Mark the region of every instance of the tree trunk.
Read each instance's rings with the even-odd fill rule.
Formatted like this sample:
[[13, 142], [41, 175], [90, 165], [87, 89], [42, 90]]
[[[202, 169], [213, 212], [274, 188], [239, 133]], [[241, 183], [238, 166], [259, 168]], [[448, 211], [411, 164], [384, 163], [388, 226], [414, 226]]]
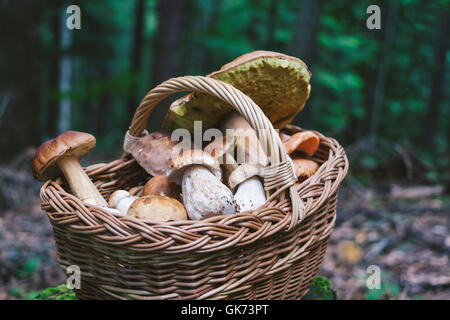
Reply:
[[42, 56], [40, 30], [38, 26], [42, 19], [43, 3], [34, 1], [14, 0], [16, 1], [0, 1], [0, 29], [2, 33], [0, 40], [0, 68], [2, 76], [0, 78], [0, 162], [6, 162], [29, 145], [38, 145], [41, 141], [40, 119], [41, 111]]
[[445, 66], [446, 54], [450, 37], [450, 25], [449, 27], [450, 15], [448, 9], [447, 12], [441, 14], [440, 33], [436, 43], [434, 58], [435, 63], [431, 75], [430, 93], [428, 100], [428, 109], [423, 128], [423, 144], [426, 146], [430, 146], [434, 150], [436, 143], [436, 134], [438, 131], [439, 117], [440, 109], [442, 104], [444, 75], [446, 70]]
[[[55, 12], [51, 18], [51, 29], [53, 34], [52, 45], [52, 51], [53, 51], [51, 59], [49, 62], [49, 86], [52, 91], [57, 92], [59, 89], [60, 65], [60, 54], [61, 32], [62, 15], [61, 14], [61, 7], [58, 2], [54, 1], [52, 5], [59, 9], [54, 11]], [[47, 136], [52, 137], [56, 136], [58, 131], [58, 100], [52, 99], [48, 102], [47, 111], [46, 132]]]
[[68, 29], [66, 25], [66, 20], [62, 18], [61, 29], [61, 47], [62, 57], [60, 63], [59, 92], [63, 95], [60, 101], [58, 119], [58, 132], [61, 133], [66, 131], [70, 129], [71, 125], [71, 99], [67, 95], [71, 89], [72, 65], [72, 58], [69, 52], [72, 44], [72, 35], [74, 31]]
[[374, 140], [379, 130], [380, 117], [382, 113], [382, 109], [384, 102], [386, 83], [386, 78], [388, 71], [390, 54], [392, 45], [395, 38], [395, 30], [398, 8], [398, 1], [390, 1], [388, 5], [388, 10], [387, 19], [384, 30], [384, 39], [381, 48], [381, 59], [379, 64], [377, 78], [376, 82], [369, 126], [369, 136]]
[[[134, 16], [133, 43], [131, 57], [131, 70], [134, 76], [136, 76], [140, 73], [142, 52], [143, 44], [144, 16], [145, 11], [144, 4], [144, 0], [136, 0]], [[128, 101], [128, 106], [129, 116], [132, 117], [137, 107], [139, 102], [137, 97], [139, 84], [140, 81], [133, 81], [132, 87]]]
[[[318, 43], [317, 40], [318, 31], [320, 26], [320, 0], [304, 0], [300, 9], [298, 18], [297, 31], [293, 42], [293, 46], [291, 49], [292, 55], [301, 59], [305, 62], [310, 70], [313, 71], [317, 48]], [[306, 128], [311, 126], [312, 116], [311, 107], [307, 106], [314, 103], [314, 95], [311, 96], [304, 109], [294, 122], [294, 123]], [[314, 77], [312, 77], [312, 81], [314, 81]]]
[[[179, 76], [179, 65], [181, 53], [180, 36], [184, 31], [182, 29], [182, 17], [184, 0], [159, 0], [157, 8], [158, 20], [159, 20], [153, 54], [152, 88], [153, 87], [172, 77]], [[167, 101], [159, 105], [152, 113], [148, 122], [150, 130], [160, 130], [168, 105]]]

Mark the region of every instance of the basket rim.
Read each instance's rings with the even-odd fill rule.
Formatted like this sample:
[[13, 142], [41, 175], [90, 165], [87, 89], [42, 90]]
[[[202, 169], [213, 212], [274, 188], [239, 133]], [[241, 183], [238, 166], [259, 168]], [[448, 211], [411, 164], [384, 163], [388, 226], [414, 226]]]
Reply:
[[[46, 211], [51, 223], [55, 226], [62, 227], [68, 231], [78, 235], [88, 235], [94, 237], [97, 241], [119, 247], [125, 246], [136, 252], [150, 252], [162, 250], [167, 253], [177, 253], [190, 251], [201, 252], [213, 252], [233, 246], [242, 246], [287, 230], [292, 216], [292, 210], [289, 197], [283, 200], [275, 199], [257, 210], [231, 215], [221, 215], [199, 220], [189, 220], [165, 222], [157, 222], [111, 213], [97, 206], [84, 203], [61, 187], [64, 181], [60, 178], [46, 181], [40, 191], [42, 209]], [[344, 150], [335, 139], [327, 137], [316, 131], [311, 130], [320, 136], [320, 146], [329, 149], [328, 159], [324, 159], [317, 172], [298, 186], [297, 191], [304, 206], [306, 214], [305, 219], [312, 214], [335, 193], [347, 173], [349, 164]], [[87, 174], [91, 176], [102, 168], [109, 168], [126, 159], [122, 158], [106, 164], [95, 164], [85, 168]], [[282, 131], [303, 131], [303, 129], [289, 124]], [[134, 162], [134, 159], [126, 161]]]

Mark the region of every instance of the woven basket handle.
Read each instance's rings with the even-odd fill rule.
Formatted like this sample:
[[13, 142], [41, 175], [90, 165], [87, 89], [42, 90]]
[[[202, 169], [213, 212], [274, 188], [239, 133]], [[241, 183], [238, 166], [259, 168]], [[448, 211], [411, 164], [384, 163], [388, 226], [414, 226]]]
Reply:
[[148, 117], [159, 102], [171, 95], [178, 92], [191, 91], [205, 93], [216, 97], [229, 104], [244, 117], [254, 130], [260, 142], [270, 161], [270, 166], [264, 169], [264, 187], [268, 192], [272, 192], [268, 200], [270, 200], [277, 196], [284, 197], [284, 191], [289, 188], [292, 205], [292, 217], [290, 227], [291, 229], [304, 218], [304, 210], [299, 196], [294, 187], [296, 178], [290, 158], [286, 154], [278, 134], [274, 129], [271, 123], [259, 107], [247, 96], [239, 90], [228, 84], [215, 79], [201, 76], [185, 76], [170, 79], [160, 84], [148, 92], [137, 109], [134, 116], [130, 127], [125, 136], [124, 145], [124, 151], [129, 152], [130, 148], [145, 132]]

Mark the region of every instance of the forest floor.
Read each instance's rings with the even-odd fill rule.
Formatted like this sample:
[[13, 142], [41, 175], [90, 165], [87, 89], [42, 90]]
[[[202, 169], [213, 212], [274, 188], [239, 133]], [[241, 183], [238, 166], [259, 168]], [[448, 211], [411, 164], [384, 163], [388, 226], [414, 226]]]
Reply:
[[[392, 181], [388, 183], [378, 183], [370, 187], [365, 187], [355, 184], [350, 177], [343, 185], [340, 191], [336, 225], [331, 237], [325, 260], [319, 273], [331, 280], [331, 287], [336, 291], [338, 299], [450, 299], [450, 234], [450, 197], [440, 193], [430, 192], [429, 187], [414, 187], [410, 188], [393, 186]], [[65, 276], [57, 263], [51, 227], [47, 217], [41, 209], [38, 195], [40, 184], [33, 181], [30, 176], [28, 166], [19, 164], [15, 167], [1, 168], [0, 175], [4, 188], [0, 190], [0, 299], [26, 299], [33, 296], [35, 292], [65, 282]], [[378, 267], [381, 272], [381, 289], [371, 290], [366, 287], [366, 279], [371, 275], [368, 271], [369, 266]], [[13, 179], [20, 179], [14, 183], [16, 188], [6, 187]], [[10, 198], [9, 202], [1, 201], [1, 196]]]

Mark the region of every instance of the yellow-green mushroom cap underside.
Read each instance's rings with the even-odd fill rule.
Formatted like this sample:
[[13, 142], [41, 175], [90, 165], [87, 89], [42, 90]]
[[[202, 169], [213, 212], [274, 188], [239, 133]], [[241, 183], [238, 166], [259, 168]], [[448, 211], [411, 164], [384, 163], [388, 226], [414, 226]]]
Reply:
[[[274, 52], [266, 51], [254, 51], [241, 56], [224, 66], [218, 71], [212, 73], [206, 76], [231, 84], [251, 98], [262, 110], [272, 123], [275, 129], [281, 129], [291, 122], [296, 115], [302, 110], [310, 93], [310, 80], [311, 74], [304, 62], [297, 58]], [[187, 128], [193, 135], [194, 129], [194, 121], [202, 121], [202, 131], [212, 128], [217, 128], [219, 124], [233, 108], [228, 104], [215, 97], [201, 93], [192, 93], [173, 102], [166, 116], [163, 131], [170, 132], [178, 128]]]

